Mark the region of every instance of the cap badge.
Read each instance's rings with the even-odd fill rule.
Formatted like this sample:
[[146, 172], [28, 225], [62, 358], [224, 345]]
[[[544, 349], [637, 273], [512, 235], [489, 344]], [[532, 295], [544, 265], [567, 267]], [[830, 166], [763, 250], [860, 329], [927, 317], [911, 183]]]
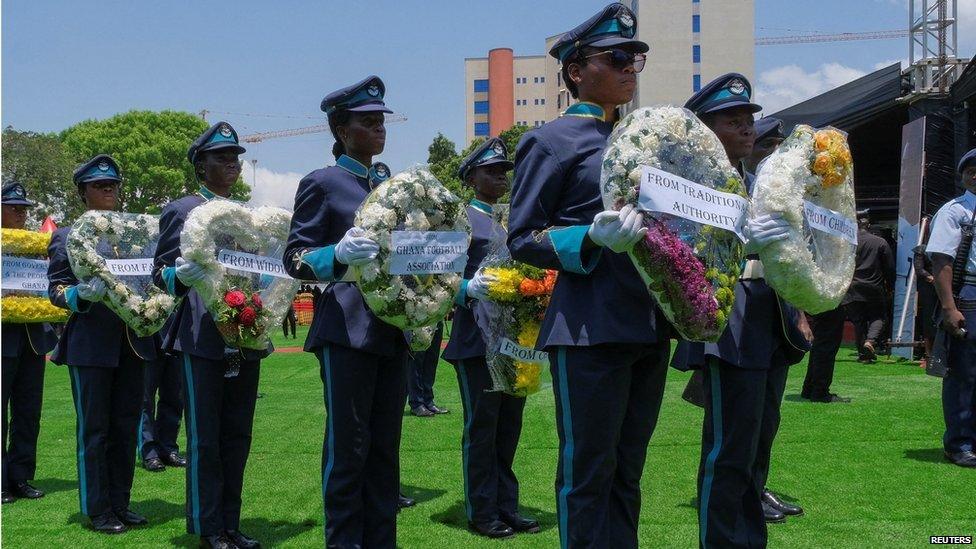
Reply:
[[376, 167], [376, 174], [380, 177], [386, 177], [388, 172], [386, 166], [382, 164], [378, 164]]
[[634, 20], [632, 16], [626, 12], [622, 12], [624, 13], [619, 14], [618, 19], [619, 23], [625, 28], [630, 29], [634, 24]]
[[101, 161], [97, 166], [98, 169], [103, 172], [107, 172], [110, 168], [109, 164], [105, 161]]
[[380, 93], [380, 89], [379, 88], [376, 84], [371, 84], [367, 89], [367, 93], [372, 97], [378, 97]]
[[741, 95], [745, 93], [746, 89], [745, 83], [741, 79], [735, 78], [728, 84], [728, 88], [730, 92], [736, 95]]
[[13, 190], [15, 195], [19, 197], [23, 197], [25, 193], [23, 188], [19, 186], [15, 186]]
[[496, 155], [500, 156], [504, 156], [505, 152], [503, 146], [500, 142], [496, 142], [493, 146], [492, 149]]
[[226, 126], [222, 126], [219, 131], [219, 132], [222, 136], [226, 138], [230, 138], [232, 136], [232, 132], [230, 128]]

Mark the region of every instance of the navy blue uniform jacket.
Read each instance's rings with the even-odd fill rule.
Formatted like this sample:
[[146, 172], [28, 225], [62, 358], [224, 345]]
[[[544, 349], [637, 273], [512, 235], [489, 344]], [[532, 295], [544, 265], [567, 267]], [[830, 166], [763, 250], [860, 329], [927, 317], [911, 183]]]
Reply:
[[[207, 201], [203, 196], [197, 194], [183, 197], [168, 204], [163, 210], [160, 217], [160, 236], [154, 259], [153, 275], [155, 283], [172, 295], [182, 300], [164, 328], [162, 339], [162, 348], [166, 353], [181, 352], [211, 360], [222, 360], [227, 350], [225, 342], [203, 300], [196, 291], [182, 284], [175, 275], [175, 260], [183, 255], [180, 248], [180, 234], [191, 210]], [[245, 360], [259, 360], [269, 355], [274, 348], [270, 345], [267, 350], [242, 349]]]
[[296, 194], [290, 234], [283, 258], [284, 265], [289, 274], [295, 278], [329, 283], [315, 304], [315, 314], [304, 349], [312, 353], [326, 345], [335, 344], [383, 356], [394, 356], [405, 337], [403, 331], [382, 321], [369, 310], [359, 289], [354, 283], [341, 281], [347, 270], [346, 266], [335, 260], [335, 246], [354, 223], [355, 213], [371, 189], [366, 177], [359, 177], [337, 165], [313, 171], [300, 181]]
[[[810, 346], [796, 326], [801, 312], [781, 299], [763, 279], [741, 280], [735, 285], [735, 302], [726, 328], [717, 343], [679, 342], [672, 361], [672, 366], [680, 370], [704, 367], [709, 356], [718, 358], [730, 365], [747, 369], [767, 369], [773, 366], [774, 355], [779, 354], [778, 360], [790, 365], [799, 362]], [[746, 172], [746, 184], [751, 194], [754, 176]]]
[[44, 355], [53, 349], [58, 341], [54, 331], [48, 323], [23, 323], [25, 324], [3, 322], [0, 337], [0, 347], [2, 347], [2, 357], [7, 358], [14, 358], [20, 356], [23, 346], [28, 346], [35, 354]]
[[450, 339], [443, 353], [443, 358], [451, 362], [485, 356], [486, 352], [485, 342], [481, 331], [476, 322], [473, 309], [477, 302], [467, 298], [466, 291], [467, 282], [471, 280], [490, 250], [493, 239], [505, 237], [504, 229], [489, 216], [475, 207], [467, 206], [467, 212], [472, 230], [472, 239], [468, 251], [468, 259], [461, 288], [457, 296]]
[[652, 344], [667, 341], [670, 330], [627, 254], [600, 248], [581, 253], [584, 237], [596, 214], [604, 210], [599, 185], [603, 152], [613, 125], [598, 118], [575, 116], [564, 116], [524, 135], [517, 149], [508, 242], [512, 256], [517, 260], [543, 268], [559, 269], [560, 273], [540, 333], [537, 348], [544, 349], [556, 346], [590, 346], [608, 343]]
[[120, 318], [104, 304], [88, 302], [77, 295], [79, 281], [71, 270], [66, 249], [66, 241], [70, 227], [59, 228], [53, 235], [48, 252], [50, 260], [48, 271], [50, 301], [55, 305], [72, 311], [66, 324], [60, 340], [51, 359], [55, 364], [88, 367], [118, 367], [123, 341], [143, 360], [154, 360], [157, 356], [157, 336], [137, 337]]

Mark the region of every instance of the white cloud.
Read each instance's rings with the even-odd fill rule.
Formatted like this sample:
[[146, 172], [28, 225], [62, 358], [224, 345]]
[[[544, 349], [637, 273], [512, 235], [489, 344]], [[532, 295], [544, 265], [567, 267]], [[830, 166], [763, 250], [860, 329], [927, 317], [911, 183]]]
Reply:
[[807, 71], [795, 64], [778, 67], [760, 73], [755, 86], [756, 92], [756, 102], [764, 107], [764, 113], [773, 113], [863, 76], [865, 71], [833, 62], [823, 64], [815, 71]]
[[242, 177], [244, 181], [251, 189], [251, 199], [249, 204], [255, 206], [271, 205], [281, 207], [291, 211], [294, 205], [294, 199], [298, 184], [303, 175], [295, 172], [276, 172], [258, 165], [256, 171], [249, 160], [243, 160], [242, 165]]

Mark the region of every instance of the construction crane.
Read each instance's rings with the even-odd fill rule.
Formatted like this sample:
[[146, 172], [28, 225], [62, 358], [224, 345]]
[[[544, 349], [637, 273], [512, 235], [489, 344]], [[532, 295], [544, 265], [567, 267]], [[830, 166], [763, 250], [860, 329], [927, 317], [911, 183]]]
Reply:
[[[239, 141], [247, 143], [259, 143], [266, 140], [296, 136], [330, 131], [328, 123], [304, 127], [264, 132], [260, 132], [247, 135], [241, 137]], [[387, 114], [385, 118], [385, 124], [405, 122], [408, 118], [399, 114]]]
[[754, 39], [756, 46], [792, 44], [868, 40], [880, 40], [902, 38], [909, 36], [909, 30], [883, 30], [885, 31], [861, 32], [854, 32], [834, 34], [821, 34], [815, 33], [802, 35], [784, 36], [762, 37]]
[[[298, 128], [253, 133], [240, 137], [240, 142], [251, 143], [259, 143], [266, 140], [318, 133], [330, 131], [328, 124], [319, 124], [316, 125]], [[385, 114], [385, 124], [397, 123], [404, 122], [408, 120], [405, 116], [398, 114]], [[287, 118], [311, 118], [313, 117], [273, 115], [261, 115], [246, 113], [218, 113], [219, 114], [229, 114], [243, 116], [256, 116], [272, 118], [286, 117]], [[208, 114], [216, 112], [206, 109], [202, 109], [199, 114], [205, 121]]]

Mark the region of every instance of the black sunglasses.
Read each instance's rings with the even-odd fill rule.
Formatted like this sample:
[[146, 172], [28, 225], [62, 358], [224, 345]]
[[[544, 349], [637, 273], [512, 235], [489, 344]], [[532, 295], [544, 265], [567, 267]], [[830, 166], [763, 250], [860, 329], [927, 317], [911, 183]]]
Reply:
[[619, 70], [623, 70], [630, 66], [633, 66], [635, 73], [640, 73], [644, 68], [646, 61], [646, 55], [642, 53], [633, 53], [618, 49], [611, 49], [602, 51], [589, 55], [584, 56], [585, 59], [602, 55], [609, 55], [610, 65]]

